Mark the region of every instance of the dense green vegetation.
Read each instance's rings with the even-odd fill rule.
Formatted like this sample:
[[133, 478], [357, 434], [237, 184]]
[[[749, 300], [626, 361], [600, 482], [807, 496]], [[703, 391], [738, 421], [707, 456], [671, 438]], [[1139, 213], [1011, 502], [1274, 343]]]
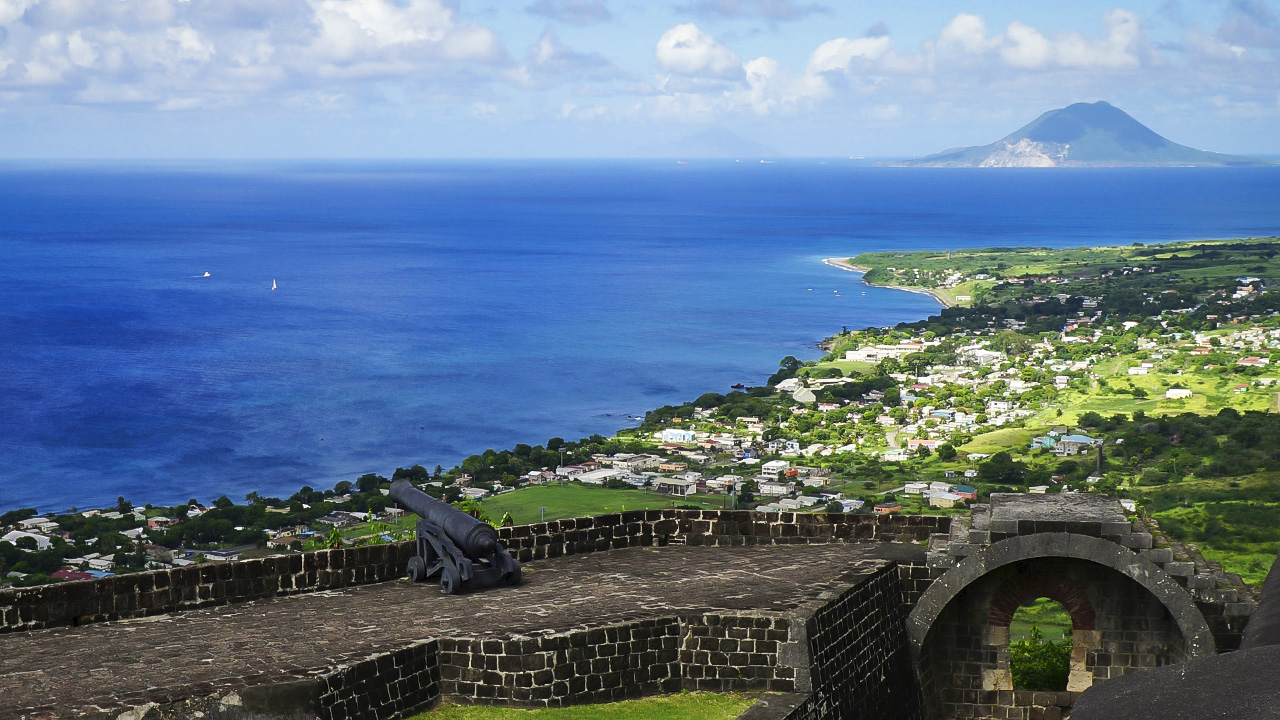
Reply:
[[1072, 639], [1053, 641], [1045, 639], [1038, 627], [1033, 627], [1028, 640], [1012, 641], [1009, 647], [1009, 663], [1015, 689], [1028, 690], [1062, 691], [1066, 689], [1069, 676]]

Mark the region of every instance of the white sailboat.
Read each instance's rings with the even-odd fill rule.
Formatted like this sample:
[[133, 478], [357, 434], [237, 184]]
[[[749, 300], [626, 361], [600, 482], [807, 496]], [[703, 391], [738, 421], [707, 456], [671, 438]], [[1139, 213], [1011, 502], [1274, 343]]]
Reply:
[[277, 285], [276, 280], [277, 279], [273, 278], [271, 289], [273, 291], [277, 290]]

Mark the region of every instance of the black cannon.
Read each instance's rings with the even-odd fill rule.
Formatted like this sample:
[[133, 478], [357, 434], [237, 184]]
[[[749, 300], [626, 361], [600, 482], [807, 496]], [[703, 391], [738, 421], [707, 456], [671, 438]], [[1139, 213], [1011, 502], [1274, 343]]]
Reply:
[[418, 515], [416, 553], [408, 562], [407, 570], [410, 580], [416, 582], [426, 580], [437, 572], [441, 573], [440, 584], [445, 593], [459, 593], [463, 582], [492, 583], [500, 581], [516, 586], [521, 580], [521, 565], [501, 546], [494, 528], [470, 515], [432, 497], [412, 486], [407, 480], [399, 479], [392, 483], [389, 497]]

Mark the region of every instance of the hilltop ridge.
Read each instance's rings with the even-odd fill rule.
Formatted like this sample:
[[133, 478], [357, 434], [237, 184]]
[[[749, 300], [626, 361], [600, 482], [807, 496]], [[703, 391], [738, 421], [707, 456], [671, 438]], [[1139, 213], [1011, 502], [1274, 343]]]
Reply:
[[1122, 110], [1104, 101], [1091, 103], [1077, 103], [1044, 113], [1027, 125], [997, 141], [987, 145], [952, 149], [903, 163], [910, 166], [943, 167], [1033, 167], [1163, 165], [1177, 166], [1194, 165], [1209, 166], [1270, 164], [1261, 160], [1200, 150], [1172, 142], [1152, 130]]

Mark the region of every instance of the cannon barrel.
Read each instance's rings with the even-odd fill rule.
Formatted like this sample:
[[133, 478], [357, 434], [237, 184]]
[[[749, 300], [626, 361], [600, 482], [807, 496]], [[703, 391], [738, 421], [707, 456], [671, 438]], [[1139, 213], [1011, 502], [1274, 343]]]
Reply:
[[415, 513], [424, 520], [437, 526], [456, 543], [463, 553], [472, 558], [486, 557], [493, 554], [498, 547], [497, 533], [493, 527], [450, 505], [435, 499], [413, 486], [406, 479], [399, 479], [391, 484], [389, 497]]

